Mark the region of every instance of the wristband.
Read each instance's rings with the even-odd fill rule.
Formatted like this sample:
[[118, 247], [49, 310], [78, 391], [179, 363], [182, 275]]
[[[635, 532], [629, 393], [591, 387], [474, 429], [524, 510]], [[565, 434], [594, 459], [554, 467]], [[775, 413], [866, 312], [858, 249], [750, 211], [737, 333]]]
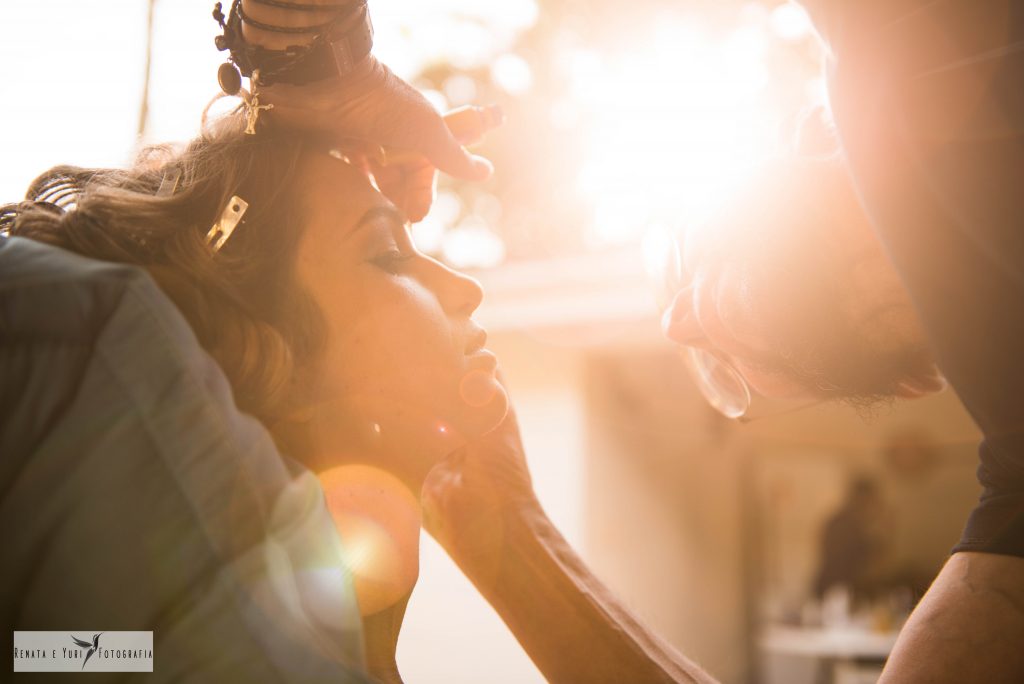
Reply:
[[339, 11], [349, 8], [352, 3], [330, 4], [312, 4], [293, 2], [287, 2], [280, 0], [251, 0], [255, 3], [278, 8], [291, 10], [313, 12], [319, 12], [335, 10]]
[[[240, 71], [243, 76], [250, 77], [258, 69], [260, 85], [271, 85], [275, 83], [302, 85], [334, 77], [345, 77], [371, 52], [373, 41], [373, 29], [366, 0], [361, 0], [344, 6], [353, 11], [340, 13], [332, 22], [307, 28], [274, 27], [247, 19], [241, 9], [241, 0], [234, 0], [226, 18], [223, 13], [221, 3], [216, 4], [213, 15], [223, 29], [223, 34], [216, 37], [216, 45], [219, 51], [230, 51], [230, 61], [235, 66], [223, 65], [218, 75], [223, 90], [232, 95], [238, 92], [241, 80], [227, 74], [227, 69]], [[292, 46], [284, 50], [271, 50], [247, 43], [242, 36], [242, 21], [264, 30], [275, 30], [291, 33], [320, 32], [309, 45]]]

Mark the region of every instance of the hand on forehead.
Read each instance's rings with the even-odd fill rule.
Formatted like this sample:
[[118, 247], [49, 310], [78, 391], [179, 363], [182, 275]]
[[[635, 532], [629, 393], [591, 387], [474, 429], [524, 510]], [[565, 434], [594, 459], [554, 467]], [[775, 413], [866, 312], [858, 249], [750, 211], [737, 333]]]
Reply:
[[315, 214], [329, 213], [333, 215], [338, 226], [353, 225], [370, 209], [382, 206], [393, 207], [392, 203], [375, 187], [372, 176], [367, 169], [347, 158], [342, 151], [313, 151], [306, 156], [299, 183], [299, 191], [304, 194], [304, 201]]

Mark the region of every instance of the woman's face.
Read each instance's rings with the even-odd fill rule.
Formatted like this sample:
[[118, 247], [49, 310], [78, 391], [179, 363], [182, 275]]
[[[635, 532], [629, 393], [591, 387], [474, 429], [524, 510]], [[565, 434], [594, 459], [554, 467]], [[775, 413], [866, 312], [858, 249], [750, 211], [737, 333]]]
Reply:
[[309, 154], [297, 186], [303, 190], [306, 227], [297, 252], [297, 277], [321, 308], [327, 325], [327, 343], [312, 378], [313, 408], [306, 416], [313, 468], [320, 470], [345, 462], [364, 462], [384, 467], [406, 478], [421, 478], [440, 458], [499, 424], [507, 409], [507, 397], [495, 377], [496, 358], [483, 348], [487, 334], [470, 317], [483, 299], [479, 283], [416, 251], [403, 215], [356, 168], [327, 154]]

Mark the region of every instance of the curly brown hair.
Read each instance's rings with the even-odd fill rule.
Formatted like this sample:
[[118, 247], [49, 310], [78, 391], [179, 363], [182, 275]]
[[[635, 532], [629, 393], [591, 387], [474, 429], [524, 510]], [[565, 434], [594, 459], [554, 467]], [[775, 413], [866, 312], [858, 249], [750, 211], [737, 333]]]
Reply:
[[[304, 224], [303, 207], [295, 185], [302, 159], [313, 141], [291, 133], [266, 131], [257, 136], [244, 135], [242, 118], [234, 115], [221, 120], [183, 148], [156, 146], [147, 148], [127, 170], [57, 166], [40, 175], [29, 187], [25, 201], [0, 207], [0, 234], [28, 237], [98, 260], [134, 264], [146, 269], [186, 318], [202, 346], [217, 360], [231, 383], [237, 405], [271, 427], [297, 404], [301, 384], [324, 342], [325, 328], [318, 306], [299, 284], [295, 271], [295, 259]], [[245, 198], [250, 205], [240, 225], [220, 251], [212, 251], [205, 236], [233, 194]], [[181, 174], [174, 194], [156, 194], [165, 176]]]

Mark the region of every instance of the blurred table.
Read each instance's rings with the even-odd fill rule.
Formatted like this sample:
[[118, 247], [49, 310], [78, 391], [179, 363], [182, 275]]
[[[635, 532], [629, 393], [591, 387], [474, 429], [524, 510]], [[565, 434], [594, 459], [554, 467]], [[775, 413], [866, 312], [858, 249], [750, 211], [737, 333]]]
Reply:
[[[875, 681], [884, 663], [896, 642], [898, 631], [879, 632], [858, 626], [836, 627], [800, 627], [781, 625], [770, 625], [762, 630], [758, 643], [760, 649], [764, 654], [802, 657], [815, 660], [820, 663], [816, 680], [837, 683]], [[859, 678], [852, 664], [866, 662], [874, 665]]]
[[838, 659], [854, 659], [859, 658], [885, 660], [891, 651], [898, 635], [898, 631], [878, 632], [861, 627], [799, 627], [779, 625], [772, 625], [763, 630], [759, 643], [762, 650], [776, 654]]

